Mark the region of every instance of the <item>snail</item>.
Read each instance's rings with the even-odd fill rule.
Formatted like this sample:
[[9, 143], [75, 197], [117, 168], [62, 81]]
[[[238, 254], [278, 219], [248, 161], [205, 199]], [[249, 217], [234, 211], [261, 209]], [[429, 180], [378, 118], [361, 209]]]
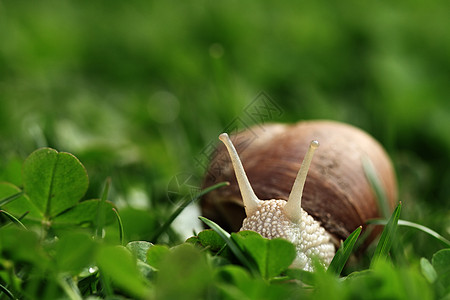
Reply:
[[[203, 215], [230, 231], [253, 230], [268, 238], [281, 237], [292, 241], [297, 247], [297, 256], [293, 266], [312, 271], [312, 256], [319, 256], [324, 265], [328, 265], [334, 255], [335, 247], [359, 226], [364, 226], [368, 219], [380, 217], [381, 213], [376, 197], [368, 180], [365, 176], [362, 159], [370, 159], [388, 199], [388, 207], [392, 210], [395, 204], [397, 195], [397, 187], [394, 169], [386, 152], [376, 140], [362, 130], [347, 124], [331, 121], [303, 121], [292, 125], [278, 124], [267, 124], [254, 126], [229, 138], [224, 134], [219, 137], [226, 145], [218, 147], [212, 159], [203, 186], [208, 186], [220, 181], [230, 181], [230, 186], [220, 188], [204, 196], [201, 203]], [[368, 238], [368, 242], [376, 236], [375, 232]], [[312, 160], [313, 152], [317, 148], [317, 153]]]

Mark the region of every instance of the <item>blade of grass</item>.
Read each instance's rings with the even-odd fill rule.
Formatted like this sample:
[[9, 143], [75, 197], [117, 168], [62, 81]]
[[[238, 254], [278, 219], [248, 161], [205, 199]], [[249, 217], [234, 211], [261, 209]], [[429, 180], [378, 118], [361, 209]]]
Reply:
[[11, 221], [24, 229], [27, 230], [27, 229], [21, 221], [6, 211], [2, 210], [0, 210], [0, 213], [2, 213], [8, 217]]
[[106, 180], [101, 199], [98, 206], [97, 214], [97, 218], [96, 237], [98, 238], [102, 238], [103, 234], [103, 230], [105, 223], [105, 203], [107, 199], [108, 196], [111, 183], [111, 179], [109, 176]]
[[123, 224], [120, 216], [118, 212], [115, 208], [112, 208], [112, 209], [116, 216], [118, 222], [119, 230], [119, 237], [120, 243], [123, 247], [123, 232], [124, 232], [123, 228]]
[[17, 219], [21, 221], [24, 217], [25, 219], [25, 216], [29, 214], [30, 211], [27, 211], [24, 213], [19, 217]]
[[0, 291], [2, 292], [11, 299], [15, 300], [18, 298], [15, 298], [13, 294], [4, 286], [1, 283], [0, 285]]
[[169, 217], [161, 227], [157, 230], [155, 232], [149, 241], [156, 242], [157, 238], [169, 228], [172, 223], [178, 216], [187, 206], [195, 201], [199, 198], [208, 193], [216, 189], [230, 184], [227, 182], [221, 182], [203, 190], [198, 194], [190, 199], [188, 199], [177, 208]]
[[360, 235], [355, 244], [353, 248], [353, 251], [356, 252], [364, 245], [366, 241], [370, 236], [372, 234], [375, 227], [376, 226], [366, 226], [364, 230]]
[[108, 298], [113, 295], [113, 289], [111, 281], [109, 277], [105, 272], [101, 272], [99, 276], [100, 281], [102, 288], [102, 295], [103, 293], [106, 297], [104, 298]]
[[7, 197], [1, 200], [0, 201], [0, 207], [9, 203], [23, 195], [23, 191], [17, 193]]
[[390, 214], [390, 211], [386, 194], [383, 188], [379, 177], [371, 160], [367, 157], [363, 157], [362, 162], [363, 167], [366, 177], [375, 193], [378, 204], [384, 218], [388, 218]]
[[399, 218], [401, 211], [401, 201], [394, 211], [386, 225], [382, 233], [371, 262], [371, 268], [379, 259], [386, 259], [389, 253], [391, 247], [394, 241]]
[[79, 290], [77, 286], [70, 277], [60, 276], [58, 278], [58, 282], [61, 287], [69, 298], [69, 299], [74, 300], [82, 300], [82, 298]]
[[328, 268], [327, 272], [339, 275], [344, 267], [348, 259], [352, 252], [354, 246], [362, 230], [362, 226], [360, 226], [350, 234], [344, 242], [343, 242], [333, 258]]
[[[435, 231], [425, 226], [421, 225], [420, 224], [408, 221], [399, 219], [398, 221], [398, 225], [417, 229], [435, 238], [445, 245], [446, 247], [450, 247], [450, 240], [447, 239]], [[369, 224], [381, 225], [385, 225], [387, 224], [387, 220], [377, 219], [373, 219], [366, 222]]]
[[248, 268], [253, 275], [258, 275], [259, 277], [259, 272], [257, 266], [252, 263], [245, 255], [238, 245], [231, 239], [231, 235], [214, 222], [204, 217], [200, 216], [198, 218], [202, 221], [217, 233], [226, 243], [232, 252], [241, 263]]

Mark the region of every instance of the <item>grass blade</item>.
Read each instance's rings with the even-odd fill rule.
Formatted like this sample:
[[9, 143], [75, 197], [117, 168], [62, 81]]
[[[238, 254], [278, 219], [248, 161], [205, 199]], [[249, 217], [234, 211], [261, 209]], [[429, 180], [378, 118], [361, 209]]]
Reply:
[[4, 286], [1, 283], [0, 285], [0, 292], [2, 292], [11, 299], [15, 300], [18, 298], [15, 298], [13, 294]]
[[362, 163], [365, 175], [375, 193], [382, 215], [387, 219], [389, 217], [390, 213], [389, 203], [385, 192], [382, 186], [381, 182], [373, 164], [371, 160], [367, 157], [362, 159]]
[[119, 236], [120, 244], [123, 245], [123, 234], [124, 236], [123, 224], [120, 216], [118, 212], [115, 208], [112, 208], [112, 209], [116, 216], [118, 222], [119, 230]]
[[62, 275], [58, 277], [58, 282], [70, 300], [82, 300], [82, 298], [80, 294], [80, 292], [77, 286], [70, 277], [67, 277], [67, 278]]
[[336, 253], [328, 268], [327, 272], [339, 275], [344, 267], [348, 259], [352, 252], [354, 246], [362, 230], [362, 226], [360, 226], [350, 234], [347, 238], [341, 245], [341, 246]]
[[[398, 225], [417, 229], [435, 238], [444, 244], [445, 246], [450, 248], [450, 240], [447, 239], [435, 231], [425, 226], [412, 222], [404, 220], [398, 220]], [[372, 219], [374, 220], [370, 220], [366, 223], [370, 224], [381, 225], [386, 225], [388, 221], [379, 219]]]
[[6, 211], [2, 210], [0, 210], [0, 213], [2, 213], [8, 217], [11, 221], [24, 229], [27, 230], [27, 229], [22, 222], [11, 214]]
[[382, 233], [371, 262], [371, 268], [379, 259], [385, 259], [388, 255], [391, 247], [395, 238], [395, 235], [398, 224], [399, 217], [401, 212], [401, 201], [394, 211], [386, 225]]
[[203, 190], [194, 197], [185, 201], [182, 205], [175, 210], [161, 227], [156, 231], [155, 232], [151, 238], [150, 241], [155, 242], [159, 236], [169, 228], [172, 223], [178, 216], [187, 206], [195, 201], [199, 198], [208, 193], [216, 189], [230, 184], [227, 182], [221, 182]]
[[7, 197], [1, 200], [0, 201], [0, 207], [9, 203], [23, 195], [23, 191], [21, 191], [17, 193]]
[[22, 214], [22, 215], [17, 218], [19, 221], [23, 220], [29, 213], [29, 211], [26, 211], [26, 212]]
[[214, 222], [204, 217], [199, 216], [199, 219], [202, 221], [217, 233], [226, 243], [232, 252], [241, 263], [248, 268], [253, 275], [258, 275], [259, 273], [258, 268], [248, 259], [240, 248], [236, 243], [236, 242], [231, 239], [231, 235]]
[[111, 183], [111, 179], [109, 176], [106, 180], [104, 188], [101, 199], [98, 206], [97, 216], [96, 237], [98, 238], [102, 238], [103, 236], [103, 229], [105, 225], [105, 218], [106, 220], [105, 213], [105, 203], [107, 199]]
[[113, 294], [113, 289], [110, 277], [104, 272], [101, 272], [99, 277], [102, 288], [102, 294], [104, 294], [106, 299], [110, 298]]

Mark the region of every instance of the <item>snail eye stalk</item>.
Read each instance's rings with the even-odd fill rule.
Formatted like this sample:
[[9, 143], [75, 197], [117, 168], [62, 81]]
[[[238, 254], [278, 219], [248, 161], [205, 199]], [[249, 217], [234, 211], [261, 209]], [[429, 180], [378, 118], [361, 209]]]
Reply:
[[227, 133], [223, 133], [218, 137], [225, 145], [227, 149], [231, 159], [241, 193], [245, 209], [246, 215], [249, 216], [253, 214], [257, 210], [259, 206], [259, 200], [253, 190], [248, 179], [244, 169], [242, 163], [232, 142]]
[[316, 140], [312, 140], [310, 144], [309, 148], [305, 156], [292, 188], [291, 192], [289, 196], [288, 201], [284, 208], [284, 211], [287, 217], [293, 222], [297, 223], [301, 222], [301, 203], [303, 191], [306, 180], [307, 174], [313, 158], [315, 150], [319, 147], [319, 142]]

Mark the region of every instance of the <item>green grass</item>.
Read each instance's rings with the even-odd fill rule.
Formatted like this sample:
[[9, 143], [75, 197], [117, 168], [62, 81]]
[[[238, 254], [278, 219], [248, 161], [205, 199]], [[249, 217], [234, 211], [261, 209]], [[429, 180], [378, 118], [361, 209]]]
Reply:
[[[364, 297], [407, 297], [438, 298], [448, 294], [445, 263], [450, 235], [450, 133], [450, 88], [450, 41], [447, 33], [449, 2], [441, 0], [361, 3], [357, 1], [320, 1], [295, 3], [219, 1], [178, 2], [172, 1], [84, 2], [45, 0], [33, 4], [23, 1], [0, 1], [0, 207], [5, 213], [0, 213], [0, 299], [74, 299], [91, 297], [172, 298], [277, 299], [298, 295], [318, 299]], [[288, 271], [271, 278], [257, 277], [240, 264], [227, 247], [215, 253], [208, 248], [201, 251], [184, 243], [185, 236], [172, 220], [200, 189], [211, 146], [217, 144], [217, 136], [226, 129], [243, 128], [259, 122], [294, 122], [305, 119], [331, 119], [353, 124], [367, 131], [384, 145], [392, 159], [397, 173], [402, 211], [390, 250], [382, 255], [387, 259], [371, 265], [377, 242], [345, 266], [339, 279], [333, 272], [318, 272], [314, 275]], [[48, 186], [50, 168], [38, 176], [29, 160], [22, 173], [22, 165], [28, 156], [40, 147], [52, 147], [58, 163], [51, 158], [43, 165], [59, 164], [54, 174], [68, 170], [79, 180], [65, 186], [64, 180]], [[118, 245], [137, 241], [149, 241], [171, 248], [168, 256], [162, 255], [157, 267], [127, 254], [129, 249]], [[252, 114], [263, 99], [264, 95], [270, 97], [272, 112], [263, 116]], [[307, 282], [306, 287], [284, 280], [288, 276]], [[111, 263], [107, 258], [120, 260], [124, 270]], [[56, 195], [38, 190], [44, 187], [57, 191]], [[61, 200], [52, 206], [53, 198]]]
[[[7, 182], [0, 184], [1, 213], [7, 217], [0, 225], [0, 280], [1, 297], [16, 299], [54, 299], [64, 297], [69, 299], [125, 297], [136, 299], [171, 299], [181, 297], [188, 299], [242, 299], [263, 299], [296, 298], [299, 294], [316, 299], [327, 299], [332, 295], [340, 299], [351, 299], [356, 296], [366, 295], [374, 298], [417, 299], [432, 299], [436, 297], [448, 297], [450, 280], [449, 274], [450, 248], [444, 248], [432, 255], [431, 263], [425, 256], [414, 262], [401, 247], [407, 246], [399, 241], [398, 225], [402, 224], [420, 230], [448, 246], [446, 239], [427, 227], [403, 220], [399, 221], [402, 204], [398, 205], [388, 220], [375, 220], [370, 223], [385, 224], [369, 264], [339, 277], [349, 260], [362, 228], [358, 228], [342, 243], [327, 271], [320, 261], [315, 261], [314, 271], [310, 272], [290, 267], [296, 256], [296, 246], [283, 239], [266, 239], [251, 230], [229, 234], [212, 221], [202, 217], [198, 217], [214, 231], [204, 230], [181, 243], [172, 242], [172, 247], [147, 241], [129, 241], [124, 247], [124, 223], [116, 207], [107, 200], [111, 181], [107, 179], [100, 199], [82, 199], [87, 188], [88, 176], [83, 165], [73, 155], [48, 148], [41, 148], [30, 154], [23, 164], [22, 173], [24, 180], [23, 189]], [[224, 182], [207, 188], [186, 199], [159, 227], [151, 230], [153, 242], [157, 242], [162, 234], [169, 234], [172, 222], [187, 206], [203, 195], [228, 184]]]

